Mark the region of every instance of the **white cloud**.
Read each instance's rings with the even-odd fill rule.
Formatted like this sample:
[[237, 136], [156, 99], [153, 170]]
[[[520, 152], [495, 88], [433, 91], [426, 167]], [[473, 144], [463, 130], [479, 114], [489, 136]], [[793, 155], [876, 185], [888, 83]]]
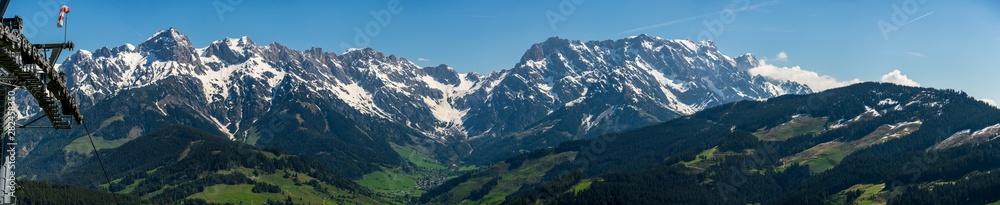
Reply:
[[910, 56], [917, 57], [925, 57], [925, 55], [921, 53], [910, 51], [904, 53], [908, 55]]
[[786, 61], [788, 60], [788, 56], [786, 52], [782, 51], [778, 53], [774, 60], [774, 61], [779, 62]]
[[786, 67], [779, 67], [767, 64], [762, 64], [761, 66], [750, 69], [749, 72], [753, 75], [759, 75], [773, 80], [786, 81], [792, 81], [807, 85], [814, 91], [818, 92], [834, 88], [846, 86], [861, 82], [861, 80], [857, 79], [846, 81], [839, 81], [833, 77], [825, 75], [820, 75], [815, 72], [801, 69], [798, 65], [790, 68]]
[[1000, 105], [998, 105], [996, 101], [989, 99], [978, 99], [981, 101], [992, 106], [996, 107], [1000, 107]]
[[421, 58], [416, 59], [419, 61], [424, 62], [430, 61], [430, 59], [419, 57]]
[[904, 75], [897, 69], [887, 74], [882, 76], [881, 79], [882, 82], [892, 83], [901, 85], [918, 87], [921, 85], [920, 84], [910, 79], [905, 75]]

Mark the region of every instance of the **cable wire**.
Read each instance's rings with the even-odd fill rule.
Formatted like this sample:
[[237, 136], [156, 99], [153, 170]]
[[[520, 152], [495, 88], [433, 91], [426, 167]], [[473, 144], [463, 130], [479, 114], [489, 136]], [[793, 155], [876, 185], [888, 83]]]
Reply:
[[86, 123], [81, 119], [81, 123], [85, 130], [86, 130], [88, 138], [101, 167], [103, 174], [106, 179], [108, 183], [108, 192], [110, 193], [116, 204], [121, 204], [123, 203], [119, 202], [117, 197], [113, 191], [111, 189], [112, 185], [113, 185], [111, 180], [105, 167], [104, 163], [92, 137], [92, 134], [88, 127]]
[[[17, 184], [18, 189], [23, 191], [17, 192], [18, 193], [24, 193], [22, 194], [26, 197], [24, 198], [32, 198], [31, 196], [24, 186], [18, 185]], [[18, 202], [21, 202], [19, 201], [21, 200], [17, 199]]]

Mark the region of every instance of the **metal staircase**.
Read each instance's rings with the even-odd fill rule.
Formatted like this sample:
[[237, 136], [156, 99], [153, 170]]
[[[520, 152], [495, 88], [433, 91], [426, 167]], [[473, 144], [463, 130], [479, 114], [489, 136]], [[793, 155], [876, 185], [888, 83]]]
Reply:
[[[15, 138], [15, 129], [29, 126], [17, 124], [15, 93], [16, 89], [24, 89], [30, 93], [31, 97], [35, 98], [44, 115], [25, 123], [30, 124], [36, 122], [42, 118], [47, 118], [52, 126], [31, 126], [37, 128], [70, 129], [73, 121], [77, 124], [82, 123], [82, 116], [77, 105], [67, 87], [64, 73], [58, 71], [54, 66], [60, 54], [63, 49], [73, 49], [73, 43], [68, 41], [63, 43], [47, 44], [32, 44], [22, 33], [23, 21], [20, 17], [16, 16], [12, 18], [0, 18], [0, 67], [0, 96], [3, 114], [1, 125], [3, 130], [1, 135], [5, 150], [0, 151], [3, 160], [2, 177], [0, 183], [2, 190], [0, 204], [12, 204], [15, 198], [14, 193], [16, 186], [14, 169], [15, 165], [17, 148]], [[0, 0], [0, 17], [4, 14], [11, 0]]]

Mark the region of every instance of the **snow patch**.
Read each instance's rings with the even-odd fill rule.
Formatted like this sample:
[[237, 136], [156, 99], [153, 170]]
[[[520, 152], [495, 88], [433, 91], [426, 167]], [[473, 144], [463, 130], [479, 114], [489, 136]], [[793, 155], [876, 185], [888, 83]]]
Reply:
[[423, 97], [423, 103], [427, 104], [433, 115], [439, 121], [446, 123], [450, 125], [458, 125], [459, 128], [462, 123], [462, 119], [466, 114], [468, 110], [459, 110], [455, 108], [449, 103], [444, 100], [438, 100], [432, 99], [428, 97]]
[[[206, 70], [204, 74], [194, 76], [201, 80], [205, 96], [209, 104], [219, 101], [227, 99], [230, 93], [230, 89], [241, 89], [235, 86], [233, 82], [239, 78], [248, 76], [265, 82], [271, 89], [283, 80], [287, 73], [278, 70], [266, 63], [264, 59], [260, 57], [254, 57], [244, 62], [237, 64], [225, 66], [216, 71]], [[268, 73], [274, 76], [266, 76]], [[214, 97], [219, 95], [219, 98]]]
[[697, 45], [692, 42], [689, 40], [671, 40], [671, 42], [677, 43], [682, 45], [685, 48], [692, 52], [696, 52], [698, 49]]
[[878, 103], [879, 106], [894, 105], [898, 104], [900, 102], [894, 100], [890, 98], [886, 98]]
[[547, 65], [547, 61], [545, 60], [538, 61], [532, 60], [528, 60], [527, 62], [526, 60], [525, 66], [526, 66], [530, 68], [543, 68]]
[[974, 132], [970, 130], [964, 130], [956, 133], [932, 147], [932, 149], [945, 149], [949, 148], [956, 147], [968, 144], [977, 144], [987, 142], [995, 139], [1000, 138], [1000, 123], [995, 125], [989, 126]]
[[922, 124], [922, 121], [918, 120], [916, 121], [906, 122], [898, 123], [893, 125], [889, 125], [890, 129], [896, 129], [896, 128], [905, 126], [918, 124]]
[[373, 96], [356, 83], [353, 82], [349, 84], [339, 83], [340, 84], [339, 88], [333, 88], [328, 90], [332, 92], [340, 99], [346, 102], [353, 107], [364, 113], [383, 117], [388, 119], [388, 115], [373, 103]]
[[843, 122], [845, 121], [844, 119], [840, 119], [835, 123], [829, 126], [828, 127], [829, 130], [838, 129], [847, 126], [847, 123]]

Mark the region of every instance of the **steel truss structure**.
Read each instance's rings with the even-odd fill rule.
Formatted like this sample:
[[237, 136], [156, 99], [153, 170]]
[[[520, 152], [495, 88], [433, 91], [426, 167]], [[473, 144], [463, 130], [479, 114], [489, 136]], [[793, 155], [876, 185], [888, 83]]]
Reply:
[[[70, 129], [72, 123], [81, 124], [83, 118], [75, 101], [70, 93], [65, 80], [65, 74], [56, 70], [55, 66], [62, 49], [73, 49], [73, 43], [68, 41], [63, 43], [45, 44], [33, 44], [23, 35], [23, 19], [17, 16], [0, 19], [0, 69], [0, 94], [2, 115], [2, 139], [5, 149], [0, 152], [2, 169], [0, 204], [11, 204], [15, 202], [16, 177], [15, 172], [17, 145], [15, 138], [15, 129], [28, 127], [35, 128]], [[17, 122], [18, 118], [16, 98], [16, 90], [24, 89], [30, 94], [22, 97], [31, 97], [35, 99], [42, 111], [40, 116], [22, 125]], [[5, 12], [11, 0], [0, 0], [0, 18]], [[49, 126], [28, 126], [46, 117], [49, 122]]]

